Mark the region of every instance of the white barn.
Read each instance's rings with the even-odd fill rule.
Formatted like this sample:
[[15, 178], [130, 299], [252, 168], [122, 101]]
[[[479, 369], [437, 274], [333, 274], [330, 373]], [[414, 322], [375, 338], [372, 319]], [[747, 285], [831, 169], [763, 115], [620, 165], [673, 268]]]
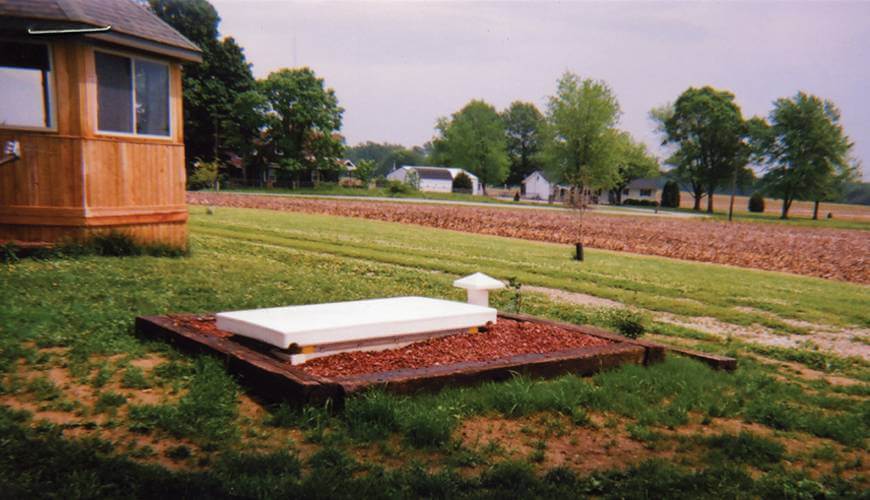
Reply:
[[444, 192], [448, 193], [452, 192], [454, 179], [461, 173], [465, 173], [472, 181], [472, 194], [482, 194], [481, 186], [478, 178], [474, 175], [461, 168], [453, 168], [422, 166], [403, 166], [387, 174], [387, 179], [410, 183], [414, 183], [419, 190], [426, 192]]
[[546, 175], [543, 171], [537, 170], [525, 178], [522, 182], [522, 193], [524, 197], [531, 199], [548, 200], [561, 200], [568, 191], [567, 187], [550, 182]]

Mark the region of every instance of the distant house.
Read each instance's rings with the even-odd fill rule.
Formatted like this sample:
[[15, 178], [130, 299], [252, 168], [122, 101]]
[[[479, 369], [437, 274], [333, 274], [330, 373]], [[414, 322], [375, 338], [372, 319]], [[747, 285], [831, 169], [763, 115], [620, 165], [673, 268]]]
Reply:
[[353, 179], [353, 174], [357, 167], [350, 159], [340, 159], [336, 161], [339, 171], [339, 180], [340, 182], [346, 179]]
[[525, 197], [531, 199], [554, 201], [561, 201], [569, 192], [569, 187], [557, 184], [551, 182], [543, 171], [537, 170], [528, 176], [522, 181], [521, 194]]
[[414, 184], [419, 190], [427, 192], [444, 192], [448, 193], [453, 191], [453, 181], [461, 172], [466, 175], [472, 180], [472, 194], [482, 194], [482, 189], [478, 177], [463, 169], [459, 168], [433, 167], [431, 166], [402, 166], [387, 175], [387, 179]]
[[628, 184], [623, 190], [622, 195], [622, 200], [623, 204], [627, 199], [642, 201], [642, 200], [653, 201], [658, 200], [658, 189], [656, 179], [635, 179]]

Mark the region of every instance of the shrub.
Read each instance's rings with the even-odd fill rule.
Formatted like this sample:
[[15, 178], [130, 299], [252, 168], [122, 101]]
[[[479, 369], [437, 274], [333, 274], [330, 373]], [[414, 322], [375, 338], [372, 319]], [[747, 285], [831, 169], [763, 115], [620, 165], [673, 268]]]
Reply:
[[678, 184], [673, 181], [667, 181], [663, 188], [661, 202], [661, 206], [667, 208], [678, 208], [680, 205], [680, 193]]
[[388, 180], [386, 186], [387, 191], [390, 195], [407, 194], [412, 193], [416, 190], [410, 184], [395, 180]]
[[755, 192], [750, 196], [748, 204], [748, 211], [755, 213], [760, 213], [764, 212], [765, 208], [765, 203], [763, 195], [759, 192]]
[[453, 179], [452, 190], [454, 191], [467, 192], [471, 192], [473, 188], [473, 183], [470, 177], [463, 172], [461, 172]]
[[645, 317], [640, 313], [630, 309], [618, 308], [607, 310], [602, 314], [602, 319], [611, 327], [617, 330], [621, 334], [626, 337], [635, 339], [641, 336], [645, 333]]
[[630, 206], [649, 206], [653, 207], [658, 206], [658, 202], [653, 200], [624, 199], [623, 205]]

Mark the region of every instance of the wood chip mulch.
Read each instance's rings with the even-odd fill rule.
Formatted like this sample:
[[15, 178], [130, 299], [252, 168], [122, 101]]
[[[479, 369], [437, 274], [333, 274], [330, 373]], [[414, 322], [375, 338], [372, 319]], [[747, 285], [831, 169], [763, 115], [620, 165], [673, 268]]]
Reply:
[[329, 378], [406, 369], [412, 369], [437, 366], [462, 362], [492, 360], [521, 354], [544, 353], [576, 348], [606, 345], [612, 343], [607, 340], [549, 325], [502, 319], [483, 332], [474, 334], [465, 332], [415, 343], [400, 348], [378, 351], [361, 351], [342, 353], [311, 360], [298, 366], [309, 374]]

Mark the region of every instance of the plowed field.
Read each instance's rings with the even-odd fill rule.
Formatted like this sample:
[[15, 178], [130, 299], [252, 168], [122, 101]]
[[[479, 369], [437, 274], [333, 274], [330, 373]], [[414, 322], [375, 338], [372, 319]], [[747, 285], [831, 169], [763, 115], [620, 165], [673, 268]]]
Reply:
[[[587, 212], [583, 218], [583, 241], [586, 246], [596, 248], [786, 272], [868, 284], [870, 280], [870, 231], [799, 227], [766, 223], [751, 223], [665, 218], [599, 215]], [[365, 218], [404, 223], [468, 232], [568, 244], [577, 241], [579, 217], [570, 212], [421, 204], [293, 198], [278, 196], [265, 196], [188, 192], [188, 203], [195, 205], [210, 205], [281, 210]]]

